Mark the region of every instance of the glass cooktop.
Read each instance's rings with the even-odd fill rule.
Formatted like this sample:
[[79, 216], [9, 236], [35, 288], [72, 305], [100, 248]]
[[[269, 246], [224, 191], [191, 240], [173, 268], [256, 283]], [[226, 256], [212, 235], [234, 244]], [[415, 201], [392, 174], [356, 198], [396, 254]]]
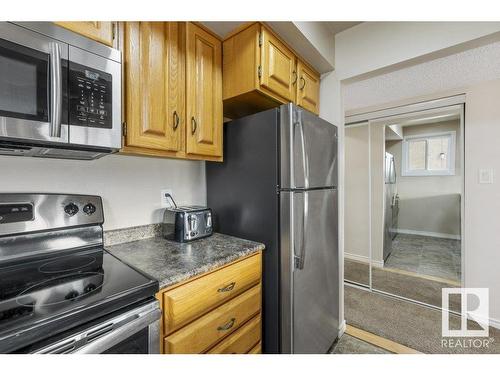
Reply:
[[132, 303], [154, 295], [158, 289], [158, 282], [146, 276], [122, 262], [101, 248], [94, 248], [86, 251], [80, 251], [67, 255], [48, 258], [7, 267], [0, 267], [0, 352], [8, 352], [32, 342], [35, 336], [39, 336], [43, 332], [54, 334], [117, 310]]

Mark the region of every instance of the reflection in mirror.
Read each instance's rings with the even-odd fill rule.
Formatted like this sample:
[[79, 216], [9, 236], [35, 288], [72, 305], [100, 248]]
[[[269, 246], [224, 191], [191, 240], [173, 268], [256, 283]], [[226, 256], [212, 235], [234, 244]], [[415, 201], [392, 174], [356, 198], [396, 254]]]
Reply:
[[[380, 123], [370, 123], [371, 164], [372, 254], [372, 288], [435, 306], [441, 307], [442, 288], [460, 287], [462, 262], [461, 255], [461, 201], [462, 183], [460, 110], [455, 110], [445, 115], [412, 119], [395, 125]], [[458, 311], [459, 298], [450, 301], [450, 308]]]
[[344, 277], [346, 281], [362, 285], [369, 286], [369, 276], [370, 272], [369, 265], [369, 157], [369, 132], [368, 123], [345, 127], [345, 208]]

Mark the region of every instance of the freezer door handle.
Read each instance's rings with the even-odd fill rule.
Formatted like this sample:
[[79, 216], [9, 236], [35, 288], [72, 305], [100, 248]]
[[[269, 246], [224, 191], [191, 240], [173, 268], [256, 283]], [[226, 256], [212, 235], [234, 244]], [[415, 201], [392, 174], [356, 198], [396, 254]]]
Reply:
[[[299, 110], [297, 110], [295, 115], [297, 119], [296, 118], [295, 126], [298, 127], [299, 131], [300, 138], [301, 156], [303, 168], [304, 180], [304, 187], [309, 189], [309, 166], [308, 155], [306, 151], [306, 144], [304, 131], [304, 127], [302, 119], [302, 112]], [[294, 182], [295, 186], [297, 183], [295, 180]]]
[[300, 270], [304, 268], [305, 259], [306, 253], [306, 236], [307, 232], [308, 212], [308, 194], [310, 194], [306, 191], [302, 193], [303, 197], [302, 216], [302, 223], [300, 232], [301, 234], [299, 243], [300, 248], [300, 252], [297, 252], [296, 246], [294, 244], [294, 260], [295, 268]]

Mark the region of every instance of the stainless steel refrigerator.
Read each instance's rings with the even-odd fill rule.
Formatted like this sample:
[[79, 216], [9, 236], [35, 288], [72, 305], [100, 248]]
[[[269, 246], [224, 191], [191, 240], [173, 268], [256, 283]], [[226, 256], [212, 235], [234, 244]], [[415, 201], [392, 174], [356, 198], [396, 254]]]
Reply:
[[337, 337], [339, 325], [339, 289], [337, 159], [337, 127], [298, 107], [289, 104], [227, 123], [224, 128], [224, 163], [206, 163], [207, 191], [207, 201], [214, 213], [214, 224], [216, 231], [265, 243], [263, 271], [263, 352], [268, 353], [326, 353]]
[[399, 197], [396, 191], [396, 168], [393, 154], [386, 152], [385, 156], [384, 174], [385, 190], [384, 230], [384, 237], [383, 258], [385, 262], [392, 251], [392, 243], [397, 233], [399, 206]]

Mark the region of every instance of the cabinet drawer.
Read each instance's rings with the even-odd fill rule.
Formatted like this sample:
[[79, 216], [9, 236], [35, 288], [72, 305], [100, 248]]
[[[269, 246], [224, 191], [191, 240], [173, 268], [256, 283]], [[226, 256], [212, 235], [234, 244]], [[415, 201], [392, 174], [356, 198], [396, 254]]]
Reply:
[[261, 342], [260, 342], [252, 348], [248, 353], [249, 354], [261, 354], [262, 352]]
[[260, 282], [261, 272], [261, 255], [259, 254], [219, 270], [166, 292], [163, 295], [164, 324], [165, 336], [171, 333], [209, 311]]
[[240, 326], [259, 311], [261, 307], [261, 288], [260, 284], [238, 296], [169, 336], [164, 339], [164, 349], [165, 353], [177, 354], [190, 353], [202, 353], [222, 339], [228, 336]]
[[250, 351], [261, 339], [261, 318], [259, 314], [248, 322], [209, 351], [208, 354], [244, 354]]

